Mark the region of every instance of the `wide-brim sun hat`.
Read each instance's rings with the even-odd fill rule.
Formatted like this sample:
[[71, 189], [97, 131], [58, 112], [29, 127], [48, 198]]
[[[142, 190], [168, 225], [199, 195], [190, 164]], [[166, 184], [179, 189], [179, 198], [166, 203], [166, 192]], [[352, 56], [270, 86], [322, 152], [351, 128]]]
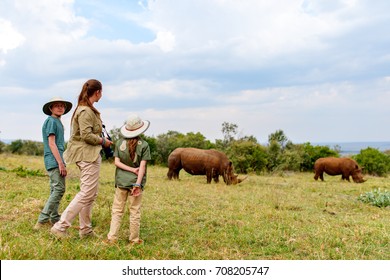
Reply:
[[64, 115], [68, 113], [71, 109], [72, 107], [72, 103], [68, 101], [64, 100], [60, 97], [55, 97], [50, 100], [50, 101], [45, 104], [44, 105], [42, 109], [45, 114], [51, 116], [52, 114], [50, 108], [52, 104], [57, 102], [61, 102], [65, 104], [65, 110]]
[[133, 138], [143, 133], [149, 128], [150, 124], [151, 123], [147, 120], [142, 120], [139, 116], [135, 114], [130, 114], [132, 115], [129, 115], [125, 123], [120, 129], [120, 133], [126, 138]]

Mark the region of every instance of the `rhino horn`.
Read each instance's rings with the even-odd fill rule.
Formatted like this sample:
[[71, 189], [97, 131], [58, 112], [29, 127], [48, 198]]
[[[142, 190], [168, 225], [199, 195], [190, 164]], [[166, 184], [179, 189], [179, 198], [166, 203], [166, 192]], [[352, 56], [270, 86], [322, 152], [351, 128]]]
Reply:
[[238, 183], [241, 183], [242, 182], [248, 178], [248, 176], [245, 176], [245, 177], [241, 179], [239, 177], [238, 179]]

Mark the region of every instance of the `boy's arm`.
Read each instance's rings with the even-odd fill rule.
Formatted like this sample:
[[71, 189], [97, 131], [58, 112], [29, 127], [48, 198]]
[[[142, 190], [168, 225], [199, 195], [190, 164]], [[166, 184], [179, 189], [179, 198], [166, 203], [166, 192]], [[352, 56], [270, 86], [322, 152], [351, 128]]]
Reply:
[[48, 138], [48, 141], [49, 147], [52, 153], [58, 164], [60, 172], [60, 175], [64, 177], [68, 174], [67, 173], [66, 167], [63, 161], [62, 160], [55, 141], [55, 136], [54, 134], [50, 134]]

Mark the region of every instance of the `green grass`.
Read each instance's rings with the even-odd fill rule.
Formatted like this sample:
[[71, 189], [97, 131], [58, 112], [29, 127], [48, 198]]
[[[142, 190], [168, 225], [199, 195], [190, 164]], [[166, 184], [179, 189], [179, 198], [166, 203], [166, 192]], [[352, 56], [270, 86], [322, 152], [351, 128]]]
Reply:
[[[237, 186], [227, 186], [222, 182], [208, 185], [204, 176], [191, 176], [182, 171], [180, 181], [168, 181], [166, 177], [167, 168], [148, 166], [148, 182], [144, 193], [141, 223], [141, 237], [145, 242], [143, 246], [131, 247], [127, 243], [129, 221], [127, 211], [122, 224], [119, 244], [112, 246], [103, 245], [100, 240], [80, 240], [76, 229], [72, 227], [69, 231], [71, 238], [61, 241], [53, 239], [49, 233], [49, 228], [36, 232], [32, 229], [49, 194], [48, 177], [38, 176], [40, 172], [27, 173], [22, 177], [13, 172], [7, 172], [22, 166], [24, 170], [44, 170], [42, 158], [0, 154], [0, 220], [1, 224], [0, 247], [0, 260], [49, 259], [70, 260], [74, 259], [109, 260], [129, 259], [156, 260], [215, 260], [236, 259], [251, 260], [255, 259], [286, 260], [390, 260], [390, 238], [389, 207], [375, 207], [359, 200], [360, 195], [378, 189], [389, 192], [388, 178], [368, 177], [368, 181], [362, 184], [343, 182], [340, 177], [325, 176], [325, 182], [315, 181], [312, 173], [287, 173], [280, 175], [249, 175], [247, 180]], [[114, 165], [104, 161], [102, 166], [98, 198], [93, 209], [93, 222], [96, 232], [105, 237], [109, 229], [114, 189]], [[67, 206], [79, 189], [78, 169], [72, 164], [68, 169], [67, 190], [61, 204], [61, 211]], [[72, 225], [78, 226], [77, 218]]]

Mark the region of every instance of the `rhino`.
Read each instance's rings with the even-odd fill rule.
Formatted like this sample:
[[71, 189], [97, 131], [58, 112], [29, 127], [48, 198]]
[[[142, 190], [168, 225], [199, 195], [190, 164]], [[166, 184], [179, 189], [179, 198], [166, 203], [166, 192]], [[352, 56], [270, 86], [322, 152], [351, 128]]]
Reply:
[[194, 148], [177, 148], [168, 156], [168, 167], [169, 169], [167, 175], [169, 180], [175, 179], [179, 179], [179, 173], [182, 168], [191, 175], [206, 175], [207, 183], [210, 184], [212, 180], [217, 183], [219, 182], [219, 176], [222, 176], [224, 181], [228, 185], [241, 183], [244, 179], [239, 179], [237, 175], [234, 174], [233, 164], [224, 153], [216, 150], [206, 150]]
[[362, 183], [366, 181], [363, 178], [362, 172], [362, 168], [360, 168], [356, 161], [350, 158], [344, 158], [326, 157], [317, 159], [314, 165], [314, 169], [315, 173], [314, 179], [317, 180], [318, 176], [324, 182], [323, 174], [324, 172], [329, 175], [333, 176], [338, 175], [342, 175], [342, 179], [350, 182], [350, 176], [352, 176], [353, 181], [356, 183]]

